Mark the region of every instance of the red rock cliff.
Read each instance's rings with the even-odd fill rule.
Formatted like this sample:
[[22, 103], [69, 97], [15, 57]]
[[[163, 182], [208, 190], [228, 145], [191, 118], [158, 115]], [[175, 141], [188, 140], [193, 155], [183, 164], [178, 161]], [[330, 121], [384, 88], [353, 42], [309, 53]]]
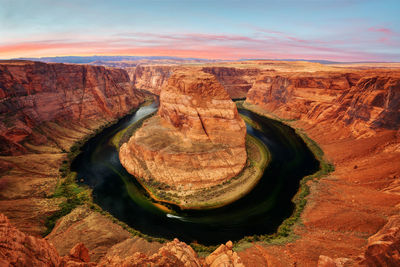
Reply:
[[[248, 68], [226, 67], [218, 66], [200, 67], [192, 66], [189, 68], [199, 70], [214, 75], [227, 92], [231, 98], [244, 98], [257, 77], [261, 72], [261, 70], [256, 68]], [[165, 87], [170, 76], [174, 71], [187, 68], [184, 66], [169, 65], [154, 66], [148, 65], [150, 66], [140, 66], [132, 68], [127, 68], [127, 71], [136, 88], [146, 90], [157, 95], [161, 93], [161, 88]]]
[[347, 124], [355, 136], [370, 135], [375, 128], [398, 129], [400, 122], [400, 72], [362, 72], [356, 71], [352, 73], [337, 72], [339, 73], [326, 72], [314, 73], [296, 73], [266, 74], [260, 75], [248, 94], [246, 102], [260, 107], [281, 117], [291, 119], [298, 119], [311, 123], [318, 123], [328, 121]]
[[246, 68], [224, 67], [218, 67], [216, 66], [212, 67], [205, 67], [201, 70], [214, 75], [217, 79], [224, 87], [232, 99], [239, 98], [245, 98], [249, 90], [259, 74], [261, 73], [261, 70], [256, 68]]
[[165, 86], [169, 77], [175, 69], [180, 68], [176, 66], [166, 66], [139, 66], [132, 68], [127, 68], [127, 71], [135, 87], [135, 88], [145, 90], [157, 95], [159, 95], [161, 91], [161, 88]]
[[16, 61], [6, 61], [0, 63], [0, 135], [1, 145], [0, 150], [2, 154], [18, 153], [25, 152], [24, 142], [31, 142], [35, 144], [42, 144], [47, 142], [47, 136], [31, 130], [37, 126], [50, 121], [69, 122], [80, 122], [84, 124], [85, 120], [102, 119], [110, 120], [121, 116], [138, 105], [142, 99], [141, 94], [134, 90], [126, 71], [117, 69], [107, 69], [103, 67], [82, 65], [48, 64], [36, 62]]

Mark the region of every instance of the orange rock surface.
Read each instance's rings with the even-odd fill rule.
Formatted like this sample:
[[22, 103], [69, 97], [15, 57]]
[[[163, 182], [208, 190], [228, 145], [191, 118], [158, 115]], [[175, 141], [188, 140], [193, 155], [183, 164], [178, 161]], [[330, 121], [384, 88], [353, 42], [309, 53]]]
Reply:
[[0, 67], [0, 154], [19, 154], [28, 152], [23, 143], [27, 142], [37, 145], [48, 143], [51, 138], [35, 130], [36, 127], [47, 122], [80, 122], [83, 126], [87, 120], [114, 119], [124, 115], [142, 101], [142, 95], [134, 89], [126, 71], [115, 69], [107, 69], [103, 67], [83, 65], [49, 64], [36, 62], [22, 61], [1, 61]]
[[214, 75], [218, 81], [222, 84], [231, 98], [244, 98], [257, 77], [262, 71], [257, 67], [251, 68], [238, 68], [238, 66], [221, 66], [218, 64], [210, 66], [206, 65], [197, 67], [193, 66], [179, 66], [175, 64], [173, 65], [147, 65], [130, 68], [126, 68], [127, 71], [136, 88], [145, 90], [157, 95], [161, 94], [161, 89], [167, 85], [168, 79], [174, 71], [184, 69], [189, 67], [191, 69], [205, 72]]
[[[193, 267], [208, 266], [212, 267], [223, 266], [242, 267], [241, 259], [236, 253], [232, 251], [232, 243], [230, 240], [226, 245], [222, 245], [205, 259], [200, 258], [192, 248], [183, 242], [176, 239], [163, 245], [158, 251], [150, 255], [139, 251], [129, 250], [133, 248], [126, 246], [132, 238], [118, 244], [111, 248], [109, 253], [100, 259], [98, 263], [90, 262], [90, 253], [83, 243], [77, 243], [65, 256], [60, 257], [57, 251], [51, 243], [44, 239], [38, 238], [24, 234], [11, 225], [6, 217], [0, 213], [0, 266], [54, 266], [66, 267], [79, 266], [83, 267], [98, 266], [158, 266], [173, 267], [178, 266]], [[122, 248], [133, 254], [122, 253], [121, 248]], [[120, 249], [113, 249], [119, 245]]]
[[146, 90], [154, 94], [159, 95], [162, 87], [166, 86], [168, 79], [173, 72], [178, 66], [172, 66], [166, 65], [168, 66], [139, 66], [131, 68], [127, 68], [127, 71], [135, 87], [135, 88], [139, 89]]
[[71, 250], [69, 254], [61, 258], [52, 244], [43, 239], [27, 235], [23, 233], [10, 224], [6, 216], [0, 213], [0, 266], [66, 266], [80, 266], [84, 267], [95, 266], [96, 264], [90, 261], [90, 257], [88, 253], [88, 249], [81, 243], [76, 244]]
[[244, 266], [240, 258], [237, 253], [232, 250], [233, 246], [232, 242], [228, 241], [225, 245], [221, 244], [217, 249], [208, 256], [206, 257], [205, 262], [207, 266], [214, 267], [225, 266], [240, 267], [244, 267]]
[[184, 243], [179, 241], [178, 239], [175, 239], [171, 242], [167, 242], [164, 246], [160, 248], [158, 252], [150, 256], [146, 256], [144, 253], [137, 252], [130, 256], [121, 259], [118, 255], [108, 256], [104, 258], [99, 262], [99, 266], [161, 266], [172, 267], [177, 266], [194, 267], [198, 267], [202, 266], [201, 262], [196, 253], [191, 247]]
[[344, 124], [355, 136], [370, 135], [374, 133], [374, 129], [382, 128], [396, 130], [400, 124], [400, 91], [400, 71], [382, 71], [376, 72], [366, 71], [353, 73], [343, 72], [295, 73], [269, 74], [260, 75], [249, 92], [245, 102], [257, 105], [266, 111], [287, 119], [297, 119], [309, 123], [317, 123], [329, 121], [336, 124], [334, 127], [340, 127]]
[[367, 248], [360, 262], [361, 265], [366, 266], [395, 266], [400, 265], [400, 215], [395, 215], [390, 217], [388, 223], [374, 235], [368, 238]]
[[169, 79], [166, 87], [161, 91], [158, 115], [146, 121], [128, 142], [122, 145], [120, 151], [120, 159], [123, 166], [132, 174], [141, 179], [158, 181], [174, 188], [180, 187], [188, 189], [195, 189], [209, 187], [223, 182], [237, 175], [243, 168], [247, 159], [245, 147], [245, 140], [246, 130], [244, 122], [239, 116], [235, 105], [223, 88], [212, 75], [195, 71], [176, 71]]
[[139, 105], [143, 98], [143, 94], [134, 89], [125, 70], [103, 68], [105, 67], [65, 64], [49, 64], [27, 61], [0, 61], [0, 212], [4, 213], [19, 229], [32, 235], [39, 236], [46, 230], [44, 223], [48, 216], [60, 209], [59, 205], [63, 200], [59, 198], [50, 198], [58, 182], [59, 170], [62, 161], [66, 159], [66, 153], [74, 143], [93, 133], [97, 129], [120, 117]]

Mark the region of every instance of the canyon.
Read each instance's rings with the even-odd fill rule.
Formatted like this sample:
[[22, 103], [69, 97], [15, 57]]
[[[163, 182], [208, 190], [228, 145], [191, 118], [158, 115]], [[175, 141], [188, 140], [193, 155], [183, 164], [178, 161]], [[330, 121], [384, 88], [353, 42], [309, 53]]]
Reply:
[[[139, 66], [125, 70], [83, 65], [49, 64], [26, 61], [0, 61], [0, 129], [1, 143], [0, 172], [0, 212], [9, 218], [0, 217], [0, 241], [2, 245], [0, 249], [0, 264], [18, 256], [9, 253], [16, 247], [22, 247], [12, 242], [29, 242], [30, 248], [39, 252], [17, 250], [28, 258], [38, 255], [51, 259], [55, 265], [72, 257], [83, 264], [121, 264], [125, 260], [133, 263], [170, 264], [192, 266], [218, 266], [224, 263], [234, 266], [347, 266], [355, 265], [372, 266], [392, 266], [399, 263], [399, 222], [398, 218], [400, 199], [400, 69], [391, 66], [323, 65], [316, 63], [268, 61], [250, 61], [177, 66]], [[231, 98], [246, 98], [243, 106], [258, 113], [275, 118], [306, 134], [323, 149], [325, 159], [335, 165], [334, 173], [307, 182], [310, 192], [300, 221], [294, 225], [292, 237], [282, 242], [253, 242], [234, 248], [230, 241], [205, 258], [199, 256], [187, 245], [175, 240], [165, 244], [147, 241], [140, 237], [134, 237], [125, 229], [103, 214], [86, 206], [80, 206], [59, 220], [51, 233], [43, 240], [38, 237], [45, 231], [44, 219], [58, 210], [64, 199], [51, 197], [58, 182], [60, 165], [75, 142], [94, 133], [99, 128], [126, 114], [143, 102], [145, 95], [136, 89], [144, 89], [167, 100], [167, 104], [181, 102], [182, 91], [163, 91], [172, 80], [168, 80], [188, 68], [192, 71], [202, 71], [210, 79], [216, 79], [225, 89]], [[170, 120], [168, 123], [178, 126], [182, 119], [170, 112], [175, 105], [160, 107], [159, 115]], [[95, 263], [89, 263], [86, 252]], [[17, 241], [6, 237], [18, 236]], [[196, 127], [193, 136], [199, 136]], [[182, 108], [190, 108], [189, 103]]]

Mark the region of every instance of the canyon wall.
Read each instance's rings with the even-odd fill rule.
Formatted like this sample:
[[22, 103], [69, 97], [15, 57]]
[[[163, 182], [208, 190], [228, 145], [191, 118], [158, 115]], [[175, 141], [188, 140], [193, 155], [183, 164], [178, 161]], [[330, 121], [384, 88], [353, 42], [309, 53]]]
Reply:
[[167, 84], [161, 91], [158, 115], [146, 121], [142, 126], [127, 143], [123, 144], [120, 150], [120, 161], [129, 172], [137, 177], [147, 180], [153, 179], [166, 184], [173, 188], [182, 187], [186, 189], [195, 189], [207, 187], [221, 183], [237, 175], [243, 168], [246, 162], [245, 138], [246, 130], [244, 122], [240, 117], [234, 104], [224, 89], [212, 75], [196, 70], [178, 70], [168, 80]]
[[264, 74], [259, 76], [247, 96], [246, 103], [255, 105], [282, 118], [302, 121], [310, 123], [320, 123], [329, 121], [338, 125], [343, 122], [355, 136], [371, 135], [375, 129], [382, 128], [395, 130], [399, 128], [400, 122], [400, 72], [372, 71], [350, 73], [342, 72], [296, 73]]
[[142, 95], [134, 89], [126, 71], [118, 69], [107, 69], [103, 67], [82, 65], [50, 64], [35, 62], [0, 62], [0, 136], [1, 144], [0, 148], [1, 154], [27, 153], [27, 148], [22, 144], [29, 142], [35, 145], [44, 144], [48, 142], [46, 135], [32, 129], [47, 122], [79, 122], [83, 125], [85, 121], [99, 119], [111, 120], [120, 117], [138, 105], [142, 99]]
[[135, 88], [145, 90], [157, 95], [159, 95], [161, 91], [161, 88], [165, 86], [169, 77], [175, 70], [179, 68], [178, 66], [171, 66], [165, 65], [167, 66], [139, 66], [130, 68], [126, 68], [130, 78]]
[[201, 71], [214, 75], [217, 79], [224, 87], [232, 99], [242, 98], [246, 97], [247, 93], [256, 79], [256, 78], [261, 72], [261, 70], [257, 68], [244, 68], [226, 67], [222, 67], [215, 66], [211, 67], [203, 67]]
[[49, 64], [27, 61], [0, 61], [0, 212], [4, 213], [21, 231], [37, 236], [43, 234], [46, 229], [45, 222], [47, 217], [60, 209], [60, 205], [65, 199], [51, 197], [59, 181], [61, 163], [67, 161], [67, 153], [74, 144], [93, 133], [98, 129], [120, 117], [139, 105], [143, 100], [143, 95], [133, 88], [126, 71], [95, 66], [60, 64]]
[[165, 87], [168, 79], [174, 71], [187, 68], [195, 69], [214, 75], [218, 81], [222, 84], [232, 99], [241, 98], [245, 98], [248, 91], [257, 77], [261, 72], [261, 70], [257, 68], [240, 68], [234, 67], [212, 66], [207, 66], [203, 67], [194, 65], [193, 66], [187, 65], [183, 66], [169, 65], [162, 65], [158, 66], [147, 65], [143, 66], [139, 66], [131, 68], [125, 68], [134, 84], [135, 88], [146, 90], [157, 95], [161, 93], [161, 88]]

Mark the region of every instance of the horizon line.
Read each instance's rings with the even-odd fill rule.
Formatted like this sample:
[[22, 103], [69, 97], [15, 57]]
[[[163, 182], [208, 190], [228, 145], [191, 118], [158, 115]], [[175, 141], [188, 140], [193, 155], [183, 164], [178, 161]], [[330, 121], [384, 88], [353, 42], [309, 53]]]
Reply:
[[130, 57], [147, 58], [152, 57], [162, 59], [190, 59], [194, 60], [215, 61], [223, 62], [224, 61], [229, 61], [233, 62], [240, 61], [258, 61], [256, 60], [265, 61], [305, 61], [309, 62], [309, 61], [318, 63], [318, 61], [323, 61], [337, 63], [400, 63], [400, 61], [377, 61], [373, 60], [351, 61], [338, 61], [326, 59], [321, 58], [321, 59], [292, 58], [250, 58], [228, 59], [218, 59], [195, 57], [186, 57], [166, 55], [165, 56], [155, 55], [128, 55], [124, 54], [112, 55], [107, 54], [105, 55], [91, 54], [93, 55], [59, 55], [55, 56], [25, 57], [0, 58], [0, 60], [19, 60], [36, 61], [32, 59], [41, 59], [64, 58], [72, 57], [79, 58], [102, 57]]

